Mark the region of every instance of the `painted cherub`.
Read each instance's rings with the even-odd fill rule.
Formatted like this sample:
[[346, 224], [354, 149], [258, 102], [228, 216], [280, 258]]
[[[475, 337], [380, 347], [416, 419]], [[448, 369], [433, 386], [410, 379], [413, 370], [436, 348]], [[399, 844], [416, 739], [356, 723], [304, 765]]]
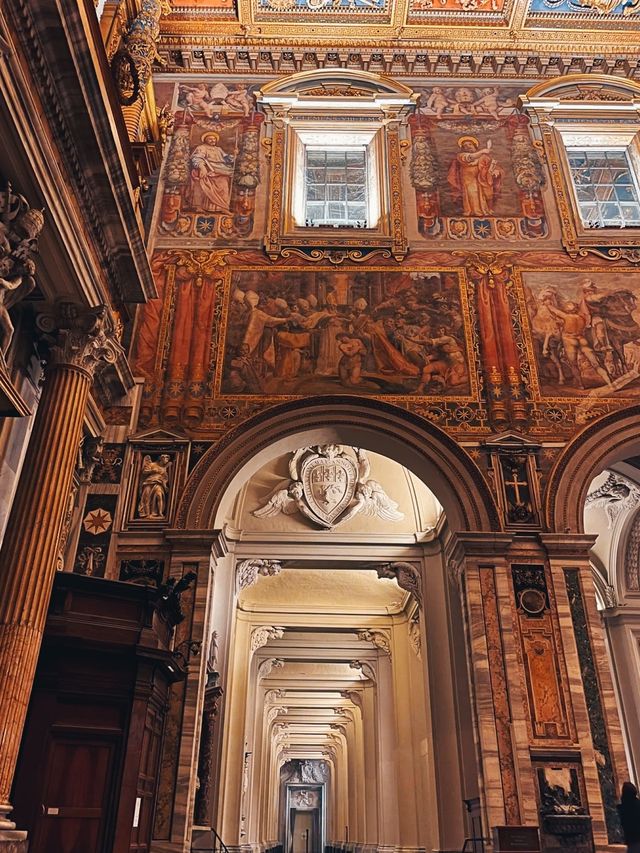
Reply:
[[440, 119], [449, 106], [449, 101], [441, 87], [433, 87], [425, 105], [428, 110], [432, 110]]
[[498, 99], [498, 88], [494, 86], [481, 89], [482, 95], [475, 101], [474, 108], [477, 113], [488, 114], [497, 120], [499, 116], [500, 105]]

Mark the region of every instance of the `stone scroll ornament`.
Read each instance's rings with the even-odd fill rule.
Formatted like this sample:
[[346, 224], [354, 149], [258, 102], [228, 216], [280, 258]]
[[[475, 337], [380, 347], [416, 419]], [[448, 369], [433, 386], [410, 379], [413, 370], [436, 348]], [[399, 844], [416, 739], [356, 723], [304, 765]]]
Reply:
[[44, 224], [44, 216], [42, 211], [31, 207], [23, 196], [14, 192], [8, 182], [0, 193], [0, 354], [4, 358], [11, 343], [14, 328], [8, 312], [10, 308], [29, 294], [35, 287], [35, 266], [34, 257], [37, 251], [37, 241]]
[[360, 514], [389, 521], [398, 521], [404, 518], [404, 514], [398, 510], [398, 504], [387, 495], [380, 483], [370, 477], [370, 464], [365, 451], [359, 448], [349, 448], [330, 444], [318, 446], [300, 448], [293, 453], [289, 462], [290, 482], [276, 490], [265, 504], [252, 512], [255, 517], [267, 518], [281, 514], [292, 515], [299, 512], [319, 527], [330, 530]]
[[608, 521], [608, 528], [611, 529], [620, 515], [626, 511], [634, 509], [640, 502], [640, 489], [618, 474], [610, 472], [606, 481], [598, 488], [587, 494], [584, 506], [594, 508], [599, 507], [605, 510]]

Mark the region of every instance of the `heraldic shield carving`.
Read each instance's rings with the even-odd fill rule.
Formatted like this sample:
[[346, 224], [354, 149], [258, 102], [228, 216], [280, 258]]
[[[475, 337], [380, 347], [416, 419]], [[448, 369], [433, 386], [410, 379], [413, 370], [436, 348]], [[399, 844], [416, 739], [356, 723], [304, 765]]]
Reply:
[[352, 518], [359, 513], [392, 521], [401, 520], [404, 516], [398, 509], [398, 504], [390, 499], [378, 482], [370, 478], [370, 465], [365, 451], [359, 448], [342, 447], [335, 444], [300, 448], [293, 453], [289, 463], [290, 482], [274, 491], [265, 505], [253, 511], [253, 515], [259, 518], [266, 518], [283, 513], [288, 515], [299, 512], [320, 527], [330, 529]]
[[355, 495], [358, 473], [354, 462], [336, 446], [331, 445], [323, 448], [326, 455], [316, 454], [309, 455], [300, 466], [300, 474], [303, 487], [303, 494], [309, 508], [317, 517], [320, 523], [328, 527], [333, 526], [342, 513], [349, 507]]

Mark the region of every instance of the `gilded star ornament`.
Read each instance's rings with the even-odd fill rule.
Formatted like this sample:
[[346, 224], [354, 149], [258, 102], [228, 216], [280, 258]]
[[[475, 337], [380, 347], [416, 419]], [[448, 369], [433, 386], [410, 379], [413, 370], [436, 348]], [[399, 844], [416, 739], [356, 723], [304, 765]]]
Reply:
[[93, 535], [98, 535], [107, 531], [111, 527], [113, 520], [111, 514], [106, 510], [98, 508], [90, 511], [84, 518], [83, 523], [85, 530]]

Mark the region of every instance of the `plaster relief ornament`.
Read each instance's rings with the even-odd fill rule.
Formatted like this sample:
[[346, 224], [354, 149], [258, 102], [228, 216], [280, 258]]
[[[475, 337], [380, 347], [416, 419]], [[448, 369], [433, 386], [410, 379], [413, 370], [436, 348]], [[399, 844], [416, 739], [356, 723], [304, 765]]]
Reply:
[[364, 629], [357, 632], [357, 636], [360, 641], [370, 642], [389, 656], [391, 656], [391, 648], [389, 636], [386, 632], [375, 630]]
[[281, 627], [267, 626], [260, 626], [253, 629], [251, 636], [251, 651], [252, 653], [264, 646], [271, 640], [282, 639], [286, 628]]
[[289, 463], [290, 482], [272, 494], [266, 504], [251, 513], [258, 518], [267, 518], [281, 514], [290, 515], [299, 512], [319, 527], [330, 530], [360, 514], [389, 521], [398, 521], [404, 519], [404, 514], [398, 510], [398, 504], [387, 495], [380, 483], [370, 477], [370, 464], [364, 449], [329, 444], [300, 448], [293, 453]]
[[257, 580], [259, 576], [274, 576], [280, 573], [282, 566], [280, 562], [275, 560], [251, 559], [247, 559], [238, 564], [236, 570], [236, 579], [238, 592], [254, 584]]
[[640, 503], [640, 489], [618, 474], [611, 472], [604, 484], [592, 492], [588, 494], [585, 500], [585, 507], [595, 508], [597, 507], [604, 508], [608, 519], [608, 528], [611, 529], [622, 512], [633, 509]]
[[422, 585], [420, 573], [417, 568], [410, 564], [405, 562], [395, 562], [374, 566], [379, 578], [394, 579], [400, 588], [412, 594], [420, 607], [422, 604]]
[[258, 679], [262, 679], [268, 677], [274, 669], [280, 669], [284, 667], [285, 661], [281, 659], [274, 658], [270, 658], [261, 662], [258, 668]]
[[5, 189], [0, 192], [0, 353], [4, 358], [11, 343], [14, 328], [8, 313], [9, 309], [29, 294], [35, 286], [35, 265], [33, 257], [37, 251], [37, 241], [44, 224], [43, 212], [30, 207], [24, 196], [13, 192], [8, 182]]
[[367, 679], [371, 681], [375, 684], [377, 680], [374, 668], [366, 661], [354, 660], [349, 662], [349, 667], [361, 673], [364, 679]]
[[144, 456], [142, 465], [139, 490], [138, 517], [145, 519], [161, 519], [165, 517], [167, 499], [169, 488], [169, 480], [172, 461], [168, 454], [160, 454], [157, 460], [153, 460], [149, 454]]

